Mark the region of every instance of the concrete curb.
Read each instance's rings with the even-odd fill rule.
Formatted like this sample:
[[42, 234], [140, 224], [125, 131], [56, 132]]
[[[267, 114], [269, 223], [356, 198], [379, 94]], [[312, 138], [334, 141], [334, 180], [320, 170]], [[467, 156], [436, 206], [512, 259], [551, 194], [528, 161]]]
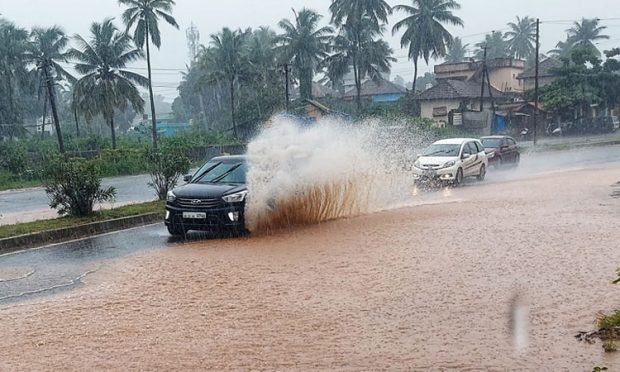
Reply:
[[29, 248], [34, 248], [46, 245], [68, 241], [121, 230], [134, 227], [142, 226], [158, 222], [163, 222], [163, 213], [158, 212], [97, 222], [71, 227], [54, 230], [50, 230], [23, 235], [0, 239], [0, 254], [5, 254]]

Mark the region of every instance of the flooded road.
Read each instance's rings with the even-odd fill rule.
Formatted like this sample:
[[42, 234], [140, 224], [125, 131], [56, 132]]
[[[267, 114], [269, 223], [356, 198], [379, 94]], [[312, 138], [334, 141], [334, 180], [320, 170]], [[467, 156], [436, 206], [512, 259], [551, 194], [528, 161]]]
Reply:
[[[0, 370], [82, 370], [86, 369], [195, 370], [265, 369], [290, 370], [566, 370], [589, 371], [596, 365], [620, 369], [620, 355], [604, 354], [600, 345], [581, 345], [572, 336], [579, 331], [593, 329], [596, 313], [620, 307], [620, 288], [611, 284], [616, 267], [620, 266], [620, 198], [612, 198], [612, 185], [620, 181], [620, 163], [610, 163], [603, 167], [550, 172], [543, 168], [536, 176], [515, 179], [508, 173], [498, 173], [486, 183], [419, 195], [415, 206], [285, 231], [275, 235], [225, 240], [193, 240], [185, 243], [169, 241], [157, 226], [105, 237], [109, 250], [67, 256], [66, 246], [30, 257], [17, 255], [0, 257], [0, 272], [14, 280], [2, 283], [5, 292], [45, 270], [57, 270], [61, 262], [77, 269], [71, 274], [88, 273], [71, 290], [0, 303], [0, 349], [5, 350], [0, 361]], [[519, 346], [513, 335], [516, 294], [521, 305]]]

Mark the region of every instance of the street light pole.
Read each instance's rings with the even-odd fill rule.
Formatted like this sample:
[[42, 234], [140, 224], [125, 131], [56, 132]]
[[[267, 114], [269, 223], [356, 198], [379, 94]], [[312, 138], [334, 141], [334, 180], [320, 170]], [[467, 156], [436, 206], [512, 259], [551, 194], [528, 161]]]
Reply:
[[535, 104], [533, 116], [534, 120], [533, 137], [533, 145], [535, 146], [537, 142], [538, 118], [539, 96], [539, 50], [540, 46], [539, 39], [540, 33], [539, 28], [540, 22], [537, 17], [536, 24], [536, 45], [535, 68], [535, 87], [534, 98]]

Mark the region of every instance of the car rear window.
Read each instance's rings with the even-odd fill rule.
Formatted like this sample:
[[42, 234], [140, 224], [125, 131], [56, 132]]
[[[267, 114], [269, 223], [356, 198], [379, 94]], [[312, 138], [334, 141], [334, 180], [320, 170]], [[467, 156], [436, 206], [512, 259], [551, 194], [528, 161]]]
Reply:
[[501, 138], [482, 138], [481, 141], [484, 147], [487, 148], [498, 148], [501, 146], [502, 140]]

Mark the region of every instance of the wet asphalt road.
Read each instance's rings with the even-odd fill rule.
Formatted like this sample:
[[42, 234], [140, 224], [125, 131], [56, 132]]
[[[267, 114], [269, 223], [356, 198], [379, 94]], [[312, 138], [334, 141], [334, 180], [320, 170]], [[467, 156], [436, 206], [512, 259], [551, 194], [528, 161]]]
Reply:
[[0, 256], [0, 304], [26, 299], [36, 295], [49, 294], [79, 285], [82, 277], [96, 270], [107, 260], [118, 258], [135, 252], [159, 249], [169, 244], [176, 244], [168, 235], [166, 230], [162, 224], [149, 226], [95, 237], [83, 240]]
[[[161, 249], [185, 243], [171, 238], [162, 223], [154, 225], [95, 237], [78, 241], [0, 256], [0, 305], [42, 295], [46, 295], [71, 288], [80, 285], [80, 279], [104, 265], [107, 260], [118, 258], [137, 252]], [[495, 172], [491, 171], [486, 182], [498, 182], [557, 171], [605, 166], [606, 163], [620, 162], [620, 146], [608, 146], [569, 151], [524, 155], [520, 166], [516, 169], [508, 169]], [[119, 194], [125, 200], [139, 201], [149, 195], [141, 183], [146, 181], [145, 176], [138, 176], [112, 180], [119, 189]], [[19, 202], [5, 200], [7, 195], [2, 193], [0, 203], [7, 203], [20, 210]], [[205, 235], [191, 235], [190, 239], [205, 239]], [[35, 205], [32, 200], [25, 205]]]
[[[33, 188], [25, 190], [13, 190], [0, 192], [0, 214], [9, 214], [31, 212], [42, 210], [49, 210], [49, 200], [43, 188]], [[130, 176], [109, 178], [105, 178], [102, 183], [104, 187], [112, 186], [116, 188], [117, 192], [116, 202], [120, 203], [139, 202], [144, 202], [154, 200], [155, 196], [154, 191], [147, 185], [150, 180], [150, 175], [140, 175], [138, 176]]]

